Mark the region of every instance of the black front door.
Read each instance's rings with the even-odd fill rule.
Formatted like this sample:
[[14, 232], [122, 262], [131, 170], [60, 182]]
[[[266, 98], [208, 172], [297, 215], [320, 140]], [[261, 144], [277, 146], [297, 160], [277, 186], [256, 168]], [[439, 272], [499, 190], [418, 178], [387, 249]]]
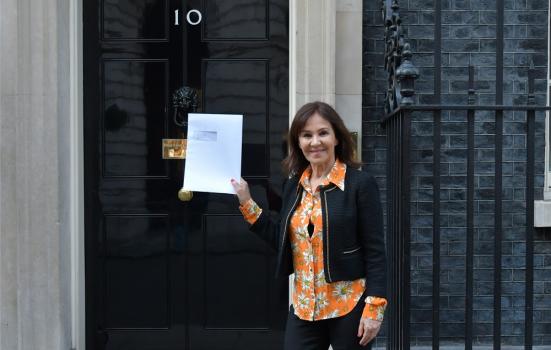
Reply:
[[85, 0], [84, 5], [84, 99], [86, 278], [86, 349], [170, 350], [181, 349], [280, 349], [287, 306], [287, 283], [273, 279], [274, 257], [264, 244], [249, 231], [237, 208], [237, 199], [232, 195], [195, 193], [189, 202], [179, 201], [177, 194], [183, 182], [183, 160], [162, 160], [162, 138], [182, 138], [182, 129], [174, 123], [171, 95], [177, 89], [185, 85], [196, 90], [199, 97], [198, 112], [244, 114], [242, 175], [250, 184], [255, 198], [263, 208], [278, 210], [283, 177], [280, 168], [283, 151], [283, 137], [288, 121], [288, 0]]

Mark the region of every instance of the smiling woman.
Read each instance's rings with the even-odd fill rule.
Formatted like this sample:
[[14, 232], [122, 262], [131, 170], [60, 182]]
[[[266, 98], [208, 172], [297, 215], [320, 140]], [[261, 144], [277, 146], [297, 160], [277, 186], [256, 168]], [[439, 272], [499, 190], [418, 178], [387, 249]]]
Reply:
[[[298, 110], [296, 114], [290, 129], [288, 138], [289, 150], [289, 155], [283, 162], [284, 169], [290, 174], [299, 174], [306, 169], [311, 162], [304, 151], [301, 146], [301, 140], [306, 140], [308, 135], [312, 136], [314, 131], [321, 133], [324, 129], [335, 137], [333, 149], [334, 151], [334, 156], [350, 166], [357, 168], [361, 165], [356, 160], [354, 156], [354, 151], [355, 147], [349, 131], [344, 124], [343, 120], [331, 106], [322, 102], [312, 102], [305, 105]], [[324, 139], [330, 135], [325, 135]]]
[[338, 143], [330, 123], [317, 113], [316, 113], [308, 119], [304, 129], [300, 132], [299, 139], [299, 146], [303, 154], [312, 167], [312, 173], [310, 179], [311, 185], [314, 190], [318, 187], [323, 177], [327, 176], [332, 167], [335, 162], [335, 147]]
[[282, 164], [290, 177], [283, 191], [283, 203], [280, 219], [272, 218], [253, 201], [246, 181], [231, 180], [240, 203], [240, 209], [251, 230], [268, 243], [278, 252], [277, 273], [281, 278], [294, 273], [292, 303], [287, 322], [284, 345], [285, 350], [303, 349], [327, 349], [330, 345], [335, 349], [362, 349], [374, 339], [380, 328], [386, 305], [385, 252], [383, 238], [382, 212], [377, 185], [373, 177], [357, 169], [359, 164], [354, 158], [354, 144], [341, 118], [331, 106], [322, 102], [313, 102], [305, 104], [296, 114], [288, 134], [289, 154]]

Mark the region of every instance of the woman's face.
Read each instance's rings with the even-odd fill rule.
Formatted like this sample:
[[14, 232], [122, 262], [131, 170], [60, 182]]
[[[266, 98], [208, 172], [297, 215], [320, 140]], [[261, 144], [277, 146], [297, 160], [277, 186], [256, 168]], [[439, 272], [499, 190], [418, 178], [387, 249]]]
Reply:
[[333, 129], [329, 121], [325, 119], [317, 113], [314, 113], [307, 121], [304, 127], [299, 134], [299, 146], [305, 157], [313, 166], [324, 165], [331, 166], [335, 160], [335, 148], [338, 143]]

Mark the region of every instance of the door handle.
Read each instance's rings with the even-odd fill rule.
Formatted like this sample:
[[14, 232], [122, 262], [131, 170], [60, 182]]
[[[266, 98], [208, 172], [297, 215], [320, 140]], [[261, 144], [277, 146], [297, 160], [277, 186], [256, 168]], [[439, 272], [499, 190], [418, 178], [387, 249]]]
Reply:
[[190, 201], [193, 197], [193, 192], [188, 190], [184, 190], [182, 187], [178, 192], [178, 196], [179, 200], [185, 202]]

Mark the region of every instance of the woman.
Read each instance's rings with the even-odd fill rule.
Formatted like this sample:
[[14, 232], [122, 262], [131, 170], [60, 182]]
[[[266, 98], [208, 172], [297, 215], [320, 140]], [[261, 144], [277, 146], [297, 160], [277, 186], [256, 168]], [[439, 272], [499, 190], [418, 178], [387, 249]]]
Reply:
[[292, 304], [287, 321], [284, 345], [286, 350], [327, 350], [330, 344], [334, 350], [349, 349], [363, 349], [378, 334], [386, 305], [385, 294], [386, 277], [382, 214], [377, 185], [374, 178], [356, 169], [359, 165], [354, 158], [354, 147], [351, 137], [342, 120], [332, 107], [322, 102], [313, 102], [305, 105], [298, 111], [292, 123], [288, 138], [289, 154], [283, 163], [289, 176], [283, 192], [281, 220], [274, 220], [253, 201], [247, 184], [242, 178], [239, 183], [232, 178], [232, 183], [240, 203], [240, 209], [252, 230], [278, 251], [277, 275], [284, 276], [294, 273]]

